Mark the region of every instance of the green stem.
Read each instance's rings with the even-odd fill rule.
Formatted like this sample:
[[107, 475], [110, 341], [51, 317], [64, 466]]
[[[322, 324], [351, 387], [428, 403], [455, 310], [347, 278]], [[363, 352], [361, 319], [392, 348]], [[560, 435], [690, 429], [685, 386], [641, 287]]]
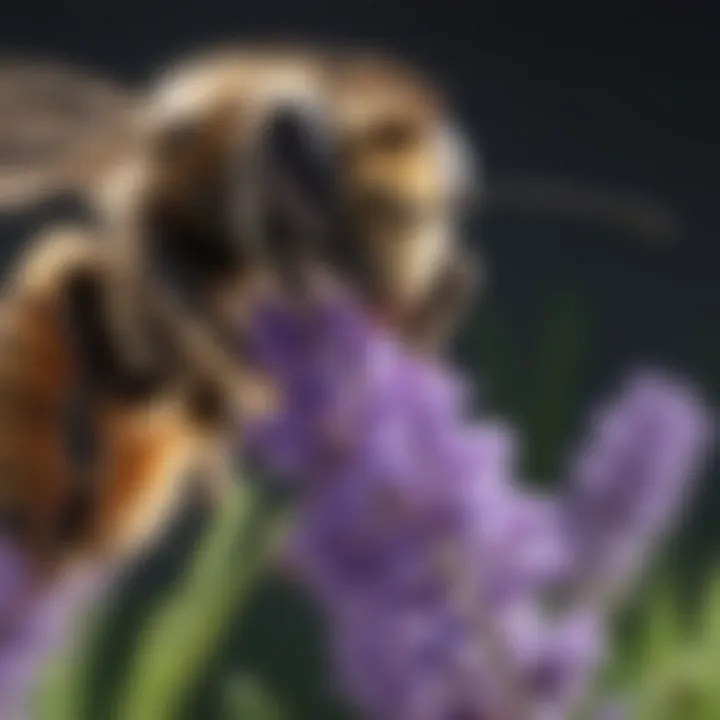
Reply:
[[157, 616], [151, 618], [141, 635], [138, 655], [132, 666], [124, 702], [117, 717], [121, 720], [176, 720], [191, 699], [203, 671], [221, 642], [226, 627], [243, 603], [266, 567], [269, 554], [274, 547], [278, 529], [276, 513], [263, 513], [254, 494], [246, 485], [226, 503], [199, 549], [196, 558], [181, 587]]

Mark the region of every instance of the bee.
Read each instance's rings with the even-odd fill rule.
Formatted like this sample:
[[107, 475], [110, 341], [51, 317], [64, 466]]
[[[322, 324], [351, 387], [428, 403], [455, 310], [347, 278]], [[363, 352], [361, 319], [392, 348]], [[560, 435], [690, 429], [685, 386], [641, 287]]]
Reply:
[[[266, 48], [218, 50], [173, 67], [144, 95], [117, 91], [76, 71], [58, 70], [65, 101], [48, 109], [46, 96], [26, 98], [25, 121], [0, 131], [0, 204], [13, 208], [68, 191], [86, 203], [88, 222], [50, 230], [29, 245], [10, 273], [2, 305], [0, 376], [0, 486], [6, 523], [49, 574], [76, 558], [108, 561], [135, 557], [152, 543], [177, 506], [191, 475], [216, 496], [228, 487], [237, 424], [277, 408], [273, 382], [246, 360], [241, 346], [242, 311], [250, 321], [254, 303], [275, 292], [310, 293], [316, 271], [332, 271], [358, 291], [367, 308], [415, 348], [436, 352], [473, 285], [455, 225], [468, 186], [462, 144], [441, 95], [423, 78], [398, 63], [362, 53]], [[3, 168], [3, 149], [15, 146], [19, 131], [32, 136], [34, 116], [44, 151]], [[65, 116], [92, 107], [94, 122], [77, 133], [78, 119]], [[26, 91], [39, 76], [52, 86], [52, 70], [15, 82]], [[67, 427], [84, 430], [80, 440], [68, 436]]]
[[344, 242], [334, 242], [330, 254], [337, 253], [343, 266], [349, 265], [351, 284], [359, 286], [376, 314], [412, 347], [424, 352], [439, 352], [448, 344], [482, 280], [479, 256], [466, 243], [464, 221], [478, 194], [479, 168], [473, 149], [453, 114], [451, 104], [438, 85], [417, 70], [399, 62], [371, 54], [351, 54], [342, 62], [334, 61], [331, 81], [332, 105], [340, 140], [340, 164], [343, 170]]

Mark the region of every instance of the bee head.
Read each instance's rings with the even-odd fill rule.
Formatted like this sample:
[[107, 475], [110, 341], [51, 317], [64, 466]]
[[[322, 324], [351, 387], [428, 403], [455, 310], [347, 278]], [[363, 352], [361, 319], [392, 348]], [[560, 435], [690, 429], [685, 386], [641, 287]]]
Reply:
[[184, 284], [198, 288], [202, 297], [261, 268], [284, 287], [302, 285], [306, 270], [316, 263], [332, 270], [356, 290], [372, 312], [395, 331], [408, 336], [422, 334], [422, 315], [441, 281], [456, 268], [460, 242], [457, 225], [467, 187], [463, 167], [466, 160], [441, 98], [424, 80], [395, 63], [349, 53], [332, 54], [267, 51], [219, 54], [176, 68], [158, 84], [144, 114], [145, 131], [138, 156], [143, 167], [128, 196], [152, 247], [185, 273]]
[[471, 164], [468, 149], [450, 116], [444, 97], [423, 77], [395, 62], [374, 57], [351, 58], [338, 72], [333, 88], [336, 119], [342, 141], [342, 179], [350, 234], [338, 247], [363, 260], [358, 277], [374, 310], [387, 323], [409, 339], [426, 343], [425, 333], [435, 334], [437, 321], [453, 323], [453, 318], [435, 319], [426, 326], [439, 292], [447, 294], [448, 284], [457, 286], [459, 263], [467, 263], [460, 227], [471, 192]]

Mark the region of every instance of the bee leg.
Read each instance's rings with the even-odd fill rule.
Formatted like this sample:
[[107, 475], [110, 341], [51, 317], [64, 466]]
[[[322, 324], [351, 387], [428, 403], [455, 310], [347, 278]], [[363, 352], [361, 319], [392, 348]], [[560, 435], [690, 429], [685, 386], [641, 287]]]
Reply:
[[445, 272], [439, 278], [430, 294], [406, 324], [405, 331], [412, 345], [420, 351], [435, 354], [442, 351], [451, 340], [469, 307], [471, 301], [479, 285], [480, 272], [477, 261], [464, 252], [456, 258]]
[[229, 498], [233, 491], [235, 470], [232, 456], [228, 448], [215, 447], [208, 452], [201, 465], [198, 475], [198, 483], [204, 499], [214, 508], [220, 506]]
[[152, 547], [164, 533], [184, 501], [198, 457], [203, 454], [204, 440], [194, 425], [184, 414], [177, 397], [160, 398], [144, 407], [130, 410], [117, 409], [109, 413], [104, 423], [106, 449], [100, 476], [101, 488], [88, 535], [87, 549], [93, 556], [123, 562]]

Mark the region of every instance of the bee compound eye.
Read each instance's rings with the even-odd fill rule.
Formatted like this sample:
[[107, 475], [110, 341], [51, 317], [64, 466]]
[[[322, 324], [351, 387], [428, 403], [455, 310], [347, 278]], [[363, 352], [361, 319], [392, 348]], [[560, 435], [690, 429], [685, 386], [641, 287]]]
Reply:
[[269, 120], [263, 135], [264, 158], [272, 174], [277, 173], [285, 182], [290, 183], [298, 194], [317, 208], [324, 209], [332, 199], [337, 180], [334, 148], [330, 131], [321, 111], [300, 105], [286, 105], [277, 110]]

